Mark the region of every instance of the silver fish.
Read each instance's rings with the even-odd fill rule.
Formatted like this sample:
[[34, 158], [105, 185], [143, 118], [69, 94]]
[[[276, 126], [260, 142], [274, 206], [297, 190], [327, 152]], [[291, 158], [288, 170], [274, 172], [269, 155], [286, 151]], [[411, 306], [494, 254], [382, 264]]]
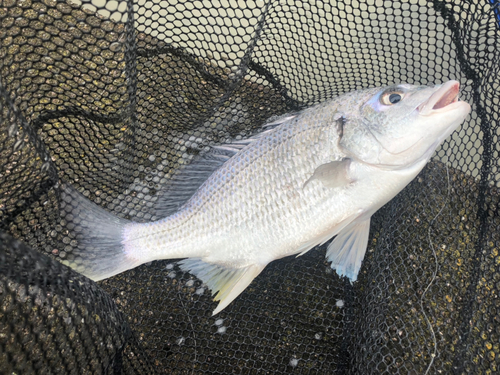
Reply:
[[267, 130], [247, 141], [216, 148], [223, 156], [206, 158], [191, 171], [215, 170], [175, 213], [155, 222], [140, 224], [121, 219], [90, 202], [67, 184], [63, 190], [64, 199], [77, 207], [80, 222], [77, 227], [82, 239], [74, 257], [64, 262], [95, 281], [104, 279], [153, 260], [181, 258], [180, 267], [201, 279], [212, 291], [220, 302], [214, 313], [218, 313], [234, 300], [271, 261], [290, 255], [300, 255], [336, 236], [328, 247], [326, 256], [337, 273], [355, 282], [367, 247], [371, 216], [417, 176], [437, 148], [464, 120], [471, 110], [470, 104], [458, 100], [459, 83], [453, 80], [439, 86], [417, 86], [403, 84], [348, 93], [292, 115], [285, 116], [266, 126]]

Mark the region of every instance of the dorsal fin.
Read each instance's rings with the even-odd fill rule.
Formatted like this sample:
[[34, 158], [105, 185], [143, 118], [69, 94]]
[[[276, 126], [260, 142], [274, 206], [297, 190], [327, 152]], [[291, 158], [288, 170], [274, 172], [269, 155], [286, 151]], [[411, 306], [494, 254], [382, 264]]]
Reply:
[[201, 155], [188, 165], [176, 173], [172, 178], [164, 187], [160, 193], [156, 205], [156, 215], [161, 218], [169, 216], [176, 212], [182, 205], [188, 201], [191, 197], [211, 174], [226, 162], [234, 153], [214, 148], [202, 156]]
[[212, 173], [213, 173], [219, 168], [228, 160], [244, 148], [272, 131], [276, 127], [289, 121], [297, 116], [297, 114], [292, 115], [288, 114], [274, 119], [262, 126], [263, 131], [245, 140], [240, 140], [225, 144], [213, 146], [207, 151], [197, 157], [188, 165], [177, 172], [161, 191], [156, 206], [156, 216], [161, 218], [169, 216], [176, 212], [181, 206], [187, 202]]

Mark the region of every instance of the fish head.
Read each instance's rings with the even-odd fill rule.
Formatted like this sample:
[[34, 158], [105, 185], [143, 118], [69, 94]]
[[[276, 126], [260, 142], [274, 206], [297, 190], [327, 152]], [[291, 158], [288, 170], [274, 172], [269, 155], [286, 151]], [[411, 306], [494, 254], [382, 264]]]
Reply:
[[463, 121], [472, 109], [469, 104], [458, 99], [460, 83], [452, 80], [438, 86], [417, 86], [406, 84], [391, 86], [379, 90], [373, 89], [366, 90], [362, 96], [359, 111], [352, 116], [346, 115], [341, 131], [339, 145], [348, 155], [363, 162], [391, 169], [405, 168], [425, 159], [429, 159], [435, 150]]

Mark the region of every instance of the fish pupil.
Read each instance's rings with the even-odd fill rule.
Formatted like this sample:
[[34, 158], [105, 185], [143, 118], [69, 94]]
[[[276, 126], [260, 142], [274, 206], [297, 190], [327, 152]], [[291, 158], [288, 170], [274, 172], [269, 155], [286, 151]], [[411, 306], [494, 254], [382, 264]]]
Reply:
[[401, 95], [394, 93], [389, 95], [389, 100], [391, 104], [395, 104], [402, 100]]

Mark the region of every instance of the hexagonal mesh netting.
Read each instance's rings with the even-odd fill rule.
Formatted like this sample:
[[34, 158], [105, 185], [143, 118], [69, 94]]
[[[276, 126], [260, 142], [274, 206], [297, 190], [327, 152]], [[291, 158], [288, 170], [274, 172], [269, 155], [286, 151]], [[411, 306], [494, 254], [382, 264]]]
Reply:
[[[1, 0], [0, 13], [0, 372], [4, 374], [226, 374], [331, 374], [335, 373], [380, 374], [491, 374], [500, 372], [499, 134], [500, 130], [500, 4], [498, 0], [320, 1], [272, 0], [268, 1], [102, 0]], [[61, 193], [61, 183], [70, 183], [93, 202], [120, 217], [145, 223], [161, 218], [156, 203], [173, 175], [207, 147], [253, 136], [270, 117], [298, 110], [352, 90], [397, 83], [434, 84], [451, 79], [461, 82], [461, 99], [470, 103], [473, 111], [459, 129], [442, 145], [418, 177], [372, 218], [369, 246], [357, 281], [352, 284], [337, 275], [326, 260], [324, 245], [299, 258], [289, 257], [271, 263], [229, 307], [212, 317], [215, 302], [204, 284], [173, 261], [155, 261], [96, 283], [58, 262], [71, 257], [79, 241], [74, 229], [81, 219]]]

